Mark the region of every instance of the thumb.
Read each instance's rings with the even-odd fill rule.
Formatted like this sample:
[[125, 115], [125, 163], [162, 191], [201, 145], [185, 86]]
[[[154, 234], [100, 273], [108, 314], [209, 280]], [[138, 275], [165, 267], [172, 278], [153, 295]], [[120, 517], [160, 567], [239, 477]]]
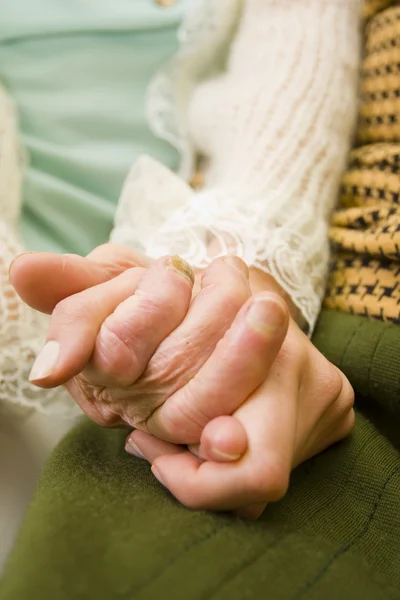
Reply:
[[58, 303], [67, 297], [114, 278], [128, 269], [138, 266], [148, 267], [153, 260], [140, 253], [124, 246], [110, 243], [98, 247], [86, 257], [71, 254], [35, 253], [25, 253], [15, 259], [10, 268], [10, 280], [16, 291], [23, 301], [33, 308], [41, 312], [50, 314]]

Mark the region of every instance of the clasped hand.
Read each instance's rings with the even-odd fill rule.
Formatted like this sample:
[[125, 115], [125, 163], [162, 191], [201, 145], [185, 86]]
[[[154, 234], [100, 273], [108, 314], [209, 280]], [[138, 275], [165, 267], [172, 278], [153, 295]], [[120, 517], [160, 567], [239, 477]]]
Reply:
[[291, 469], [349, 434], [354, 425], [353, 392], [347, 378], [320, 354], [297, 325], [271, 276], [251, 272], [240, 258], [228, 256], [214, 260], [208, 268], [195, 274], [187, 263], [178, 257], [166, 257], [153, 261], [122, 246], [108, 244], [99, 248], [86, 258], [70, 255], [26, 254], [15, 260], [10, 271], [11, 280], [22, 299], [35, 309], [52, 314], [47, 341], [32, 370], [31, 379], [36, 385], [46, 388], [65, 384], [73, 398], [91, 419], [102, 426], [128, 426], [134, 428], [127, 441], [127, 451], [151, 462], [154, 475], [186, 506], [199, 509], [236, 510], [243, 516], [256, 517], [262, 513], [267, 503], [281, 498], [287, 490]]

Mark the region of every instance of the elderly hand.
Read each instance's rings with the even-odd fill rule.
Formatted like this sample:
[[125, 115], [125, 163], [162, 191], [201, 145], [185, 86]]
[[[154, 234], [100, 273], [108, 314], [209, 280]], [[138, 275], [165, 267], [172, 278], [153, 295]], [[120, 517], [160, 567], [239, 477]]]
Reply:
[[[73, 397], [91, 418], [104, 426], [129, 425], [169, 441], [182, 444], [197, 443], [206, 424], [217, 416], [231, 414], [262, 384], [285, 338], [288, 322], [288, 311], [282, 299], [269, 291], [252, 294], [247, 266], [235, 256], [216, 260], [202, 273], [199, 287], [192, 301], [193, 273], [188, 265], [176, 257], [167, 257], [151, 263], [123, 248], [110, 245], [99, 249], [87, 259], [74, 256], [27, 254], [16, 260], [11, 269], [11, 278], [19, 294], [33, 307], [52, 313], [47, 342], [32, 371], [31, 379], [37, 386], [50, 387], [65, 383]], [[214, 450], [214, 459], [237, 458], [246, 449], [247, 441], [235, 425], [231, 435], [219, 441]], [[137, 266], [145, 262], [147, 268]]]
[[[127, 451], [152, 462], [154, 475], [186, 506], [219, 510], [238, 510], [243, 516], [258, 517], [268, 502], [276, 500], [285, 493], [292, 468], [350, 433], [354, 420], [352, 389], [345, 376], [319, 353], [291, 317], [288, 331], [288, 313], [279, 295], [280, 290], [271, 278], [252, 271], [249, 286], [248, 271], [242, 260], [231, 258], [216, 260], [204, 273], [196, 290], [192, 293], [192, 275], [189, 267], [176, 258], [153, 262], [123, 247], [107, 245], [98, 249], [87, 258], [41, 254], [22, 255], [12, 266], [11, 278], [20, 295], [32, 306], [45, 312], [54, 311], [48, 337], [51, 353], [32, 370], [35, 382], [45, 387], [65, 382], [80, 405], [94, 420], [104, 425], [127, 424], [138, 428], [128, 438]], [[191, 451], [163, 440], [190, 445]], [[256, 306], [256, 319], [249, 317], [250, 308]]]

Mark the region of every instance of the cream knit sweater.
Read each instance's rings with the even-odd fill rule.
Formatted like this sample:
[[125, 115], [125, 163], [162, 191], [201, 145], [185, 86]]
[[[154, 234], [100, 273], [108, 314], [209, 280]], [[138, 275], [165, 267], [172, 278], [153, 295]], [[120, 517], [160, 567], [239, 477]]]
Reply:
[[[181, 49], [167, 70], [157, 76], [149, 93], [149, 119], [155, 131], [175, 145], [182, 153], [182, 168], [178, 176], [148, 157], [139, 160], [128, 177], [117, 212], [112, 240], [135, 246], [155, 257], [169, 253], [179, 254], [200, 268], [210, 262], [209, 243], [217, 237], [221, 253], [234, 252], [247, 262], [272, 274], [301, 310], [311, 330], [318, 313], [323, 293], [328, 262], [327, 224], [337, 196], [340, 177], [344, 167], [355, 121], [359, 48], [359, 0], [197, 0], [180, 33]], [[8, 283], [7, 266], [19, 250], [15, 230], [20, 201], [21, 159], [18, 147], [15, 119], [7, 96], [0, 95], [0, 400], [42, 409], [63, 410], [66, 395], [36, 389], [27, 382], [30, 366], [44, 339], [46, 320], [21, 304]], [[186, 183], [193, 174], [199, 153], [206, 159], [206, 184], [202, 192], [194, 192]]]
[[206, 158], [206, 187], [195, 194], [178, 178], [149, 159], [139, 161], [128, 178], [117, 215], [113, 240], [134, 245], [153, 257], [176, 252], [198, 268], [210, 263], [209, 242], [217, 237], [221, 254], [231, 252], [273, 275], [300, 309], [311, 330], [319, 310], [324, 289], [328, 260], [327, 224], [337, 196], [340, 177], [344, 168], [356, 116], [357, 73], [359, 57], [359, 0], [218, 0], [202, 0], [200, 10], [195, 9], [182, 33], [182, 49], [170, 70], [157, 78], [150, 93], [149, 116], [156, 132], [171, 141], [183, 154], [182, 175], [187, 179], [191, 177], [196, 152]]

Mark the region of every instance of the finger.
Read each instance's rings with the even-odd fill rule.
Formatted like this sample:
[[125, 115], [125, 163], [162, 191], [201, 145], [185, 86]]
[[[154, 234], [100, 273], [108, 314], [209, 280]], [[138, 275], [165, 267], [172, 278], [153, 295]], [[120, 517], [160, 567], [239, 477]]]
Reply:
[[94, 250], [87, 258], [72, 254], [34, 253], [25, 253], [16, 258], [10, 267], [10, 279], [19, 296], [30, 306], [38, 311], [50, 314], [58, 303], [67, 297], [110, 280], [130, 268], [137, 266], [149, 266], [150, 259], [126, 247], [113, 244], [106, 244]]
[[205, 460], [220, 462], [230, 462], [237, 461], [240, 457], [244, 455], [248, 448], [247, 434], [243, 426], [238, 420], [231, 416], [222, 416], [214, 419], [207, 424], [202, 432], [200, 444], [196, 447], [189, 446], [189, 450], [200, 457]]
[[160, 344], [184, 319], [190, 304], [194, 279], [194, 275], [190, 266], [177, 256], [160, 258], [149, 268], [141, 279], [134, 295], [122, 302], [101, 326], [96, 342], [90, 366], [90, 375], [93, 382], [105, 385], [110, 382], [114, 385], [126, 386], [134, 383], [145, 369], [152, 355]]
[[[169, 443], [158, 439], [140, 430], [135, 430], [127, 437], [125, 449], [127, 453], [141, 459], [151, 463], [161, 456], [173, 456], [181, 453], [185, 451], [184, 447]], [[241, 518], [254, 520], [258, 519], [265, 510], [266, 504], [262, 503], [249, 506], [235, 511], [236, 516]], [[217, 422], [219, 419], [215, 419]]]
[[125, 446], [125, 450], [129, 454], [152, 463], [157, 457], [165, 455], [175, 455], [180, 453], [186, 451], [185, 447], [169, 443], [159, 439], [147, 433], [140, 430], [134, 430], [127, 438]]
[[152, 434], [177, 443], [191, 443], [197, 441], [205, 425], [212, 419], [218, 416], [232, 414], [266, 378], [286, 336], [289, 322], [289, 313], [285, 303], [277, 294], [263, 292], [252, 297], [242, 308], [231, 326], [204, 365], [188, 384], [167, 400], [152, 416], [147, 425]]
[[[171, 395], [191, 380], [208, 359], [236, 316], [238, 312], [251, 295], [248, 279], [248, 269], [244, 262], [235, 257], [227, 257], [214, 261], [204, 272], [201, 284], [201, 291], [194, 299], [182, 324], [174, 331], [174, 335], [164, 341], [158, 348], [149, 365], [150, 369], [160, 363], [165, 356], [169, 356], [175, 372], [178, 385], [170, 391]], [[160, 419], [156, 418], [151, 420], [147, 425], [150, 433], [170, 441], [180, 442], [181, 432], [175, 430], [174, 423], [165, 421], [164, 416]], [[204, 424], [211, 419], [201, 414], [194, 414], [189, 408], [185, 425], [185, 430], [192, 427], [196, 430], [196, 434], [187, 439], [187, 443], [198, 443]]]
[[76, 375], [80, 373], [92, 355], [98, 333], [102, 324], [108, 315], [112, 313], [119, 304], [134, 293], [145, 270], [138, 267], [126, 271], [113, 280], [90, 288], [78, 294], [68, 297], [57, 305], [52, 316], [45, 346], [37, 358], [31, 371], [30, 380], [40, 387], [53, 387], [66, 382]]
[[296, 424], [295, 402], [297, 394], [297, 380], [286, 375], [273, 368], [269, 378], [237, 412], [235, 416], [243, 425], [247, 433], [249, 444], [249, 450], [241, 460], [232, 463], [200, 462], [188, 452], [170, 456], [158, 456], [153, 462], [153, 473], [181, 503], [191, 508], [217, 510], [234, 510], [249, 506], [279, 500], [287, 490], [292, 461]]

